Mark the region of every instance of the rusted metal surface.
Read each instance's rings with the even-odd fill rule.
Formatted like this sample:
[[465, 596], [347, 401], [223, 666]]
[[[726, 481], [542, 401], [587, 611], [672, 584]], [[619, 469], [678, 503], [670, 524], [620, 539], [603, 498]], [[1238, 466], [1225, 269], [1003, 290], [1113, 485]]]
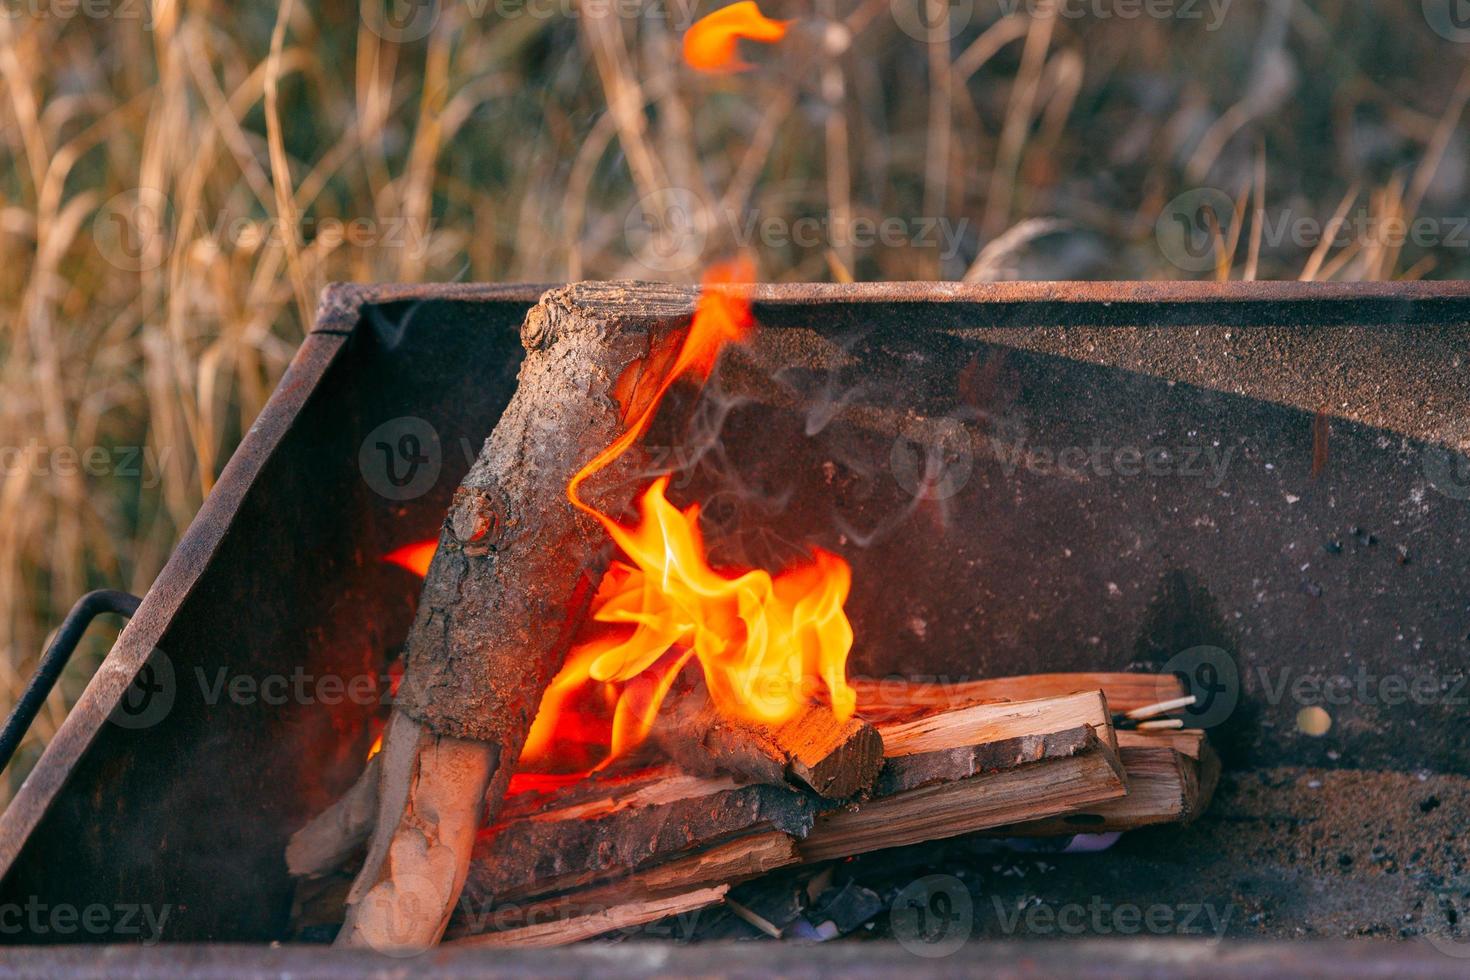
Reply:
[[30, 949], [10, 951], [0, 963], [0, 980], [46, 977], [61, 980], [161, 980], [187, 977], [202, 980], [263, 980], [288, 976], [296, 980], [379, 980], [501, 977], [506, 978], [605, 978], [762, 977], [766, 976], [888, 978], [915, 973], [937, 978], [985, 976], [997, 980], [1058, 977], [1172, 980], [1182, 975], [1206, 975], [1224, 980], [1306, 976], [1400, 980], [1463, 977], [1463, 963], [1422, 944], [1371, 942], [1218, 943], [1198, 940], [1120, 939], [1042, 943], [1006, 942], [970, 943], [951, 956], [922, 959], [897, 944], [720, 943], [681, 948], [659, 943], [596, 944], [549, 950], [470, 950], [446, 948], [411, 959], [394, 959], [360, 951], [293, 946], [275, 949], [219, 946], [108, 947], [100, 949]]
[[[854, 555], [861, 670], [967, 675], [1162, 665], [1181, 644], [1219, 644], [1246, 670], [1292, 671], [1426, 669], [1443, 678], [1466, 661], [1467, 614], [1458, 584], [1470, 577], [1470, 501], [1436, 488], [1434, 467], [1470, 412], [1462, 350], [1470, 320], [1470, 284], [891, 284], [760, 287], [755, 313], [768, 330], [755, 354], [767, 367], [797, 348], [865, 378], [864, 423], [831, 430], [851, 438], [836, 450], [800, 442], [805, 422], [761, 405], [731, 423], [736, 456], [760, 474], [779, 454], [803, 495], [834, 500], [831, 451], [847, 453], [836, 470], [851, 519], [909, 506], [893, 473], [860, 473], [846, 463], [888, 457], [910, 418], [951, 416], [997, 445], [991, 421], [1022, 426], [1032, 447], [1084, 446], [1101, 433], [1115, 446], [1229, 437], [1255, 455], [1208, 496], [1182, 480], [1058, 479], [980, 457], [955, 497], [922, 508], [907, 534]], [[324, 296], [318, 322], [139, 610], [0, 822], [0, 900], [166, 902], [180, 909], [168, 938], [255, 941], [283, 937], [291, 896], [280, 853], [286, 834], [351, 781], [365, 751], [376, 703], [243, 703], [211, 694], [220, 676], [372, 676], [407, 631], [418, 583], [377, 559], [391, 548], [435, 535], [449, 498], [510, 394], [520, 353], [516, 328], [541, 286], [337, 286]], [[1223, 740], [1228, 763], [1252, 771], [1281, 765], [1463, 771], [1470, 749], [1449, 727], [1452, 705], [1351, 705], [1326, 739], [1296, 734], [1293, 703], [1273, 703], [1255, 687]], [[382, 425], [421, 417], [440, 441], [438, 478], [410, 500], [372, 485], [359, 461]], [[150, 726], [107, 721], [156, 649], [174, 672], [174, 706]], [[918, 608], [880, 594], [895, 567], [934, 594], [963, 598], [963, 609]], [[1314, 479], [1316, 411], [1331, 415], [1329, 465]], [[829, 520], [817, 523], [817, 541], [842, 549], [843, 531]], [[912, 570], [914, 548], [935, 549], [933, 568]], [[825, 378], [787, 379], [806, 398]], [[796, 507], [787, 519], [806, 523], [814, 512]]]

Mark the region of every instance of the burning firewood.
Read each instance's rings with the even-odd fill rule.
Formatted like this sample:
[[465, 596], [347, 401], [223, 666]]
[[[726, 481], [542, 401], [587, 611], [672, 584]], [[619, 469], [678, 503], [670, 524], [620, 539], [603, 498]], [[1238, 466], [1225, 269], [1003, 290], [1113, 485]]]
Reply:
[[[851, 718], [857, 697], [845, 681], [852, 631], [843, 610], [850, 579], [846, 561], [813, 548], [810, 562], [778, 571], [712, 568], [705, 554], [696, 505], [680, 511], [666, 498], [667, 476], [655, 480], [637, 497], [641, 521], [624, 523], [646, 462], [639, 444], [670, 385], [683, 376], [708, 376], [724, 343], [739, 338], [750, 325], [748, 301], [733, 288], [706, 288], [687, 322], [688, 291], [654, 285], [585, 284], [547, 293], [521, 331], [527, 353], [516, 394], [455, 496], [430, 567], [405, 652], [406, 669], [387, 732], [366, 861], [348, 897], [349, 910], [339, 943], [403, 949], [436, 943], [464, 881], [474, 829], [483, 817], [494, 821], [511, 774], [524, 758], [540, 765], [563, 741], [558, 725], [583, 718], [567, 706], [592, 692], [614, 697], [601, 767], [647, 739], [671, 683], [687, 663], [699, 665], [708, 695], [691, 714], [712, 767], [754, 780], [799, 782], [832, 799], [870, 786], [881, 759], [881, 742], [873, 728]], [[292, 866], [310, 872], [350, 849], [363, 834], [373, 793], [362, 787], [292, 841]], [[825, 688], [819, 701], [800, 693], [809, 678]], [[747, 282], [749, 270], [731, 270], [726, 281]], [[609, 538], [620, 556], [608, 567]]]
[[[602, 907], [600, 903], [687, 892], [715, 882], [735, 883], [771, 870], [774, 852], [782, 863], [807, 862], [968, 833], [1098, 805], [1126, 792], [1106, 701], [1096, 690], [1029, 702], [974, 705], [880, 728], [884, 738], [886, 761], [870, 801], [837, 805], [821, 802], [806, 793], [769, 786], [738, 786], [727, 778], [696, 778], [671, 767], [574, 785], [556, 795], [509, 801], [503, 822], [478, 843], [465, 891], [468, 907], [506, 909], [497, 926], [516, 927], [523, 917]], [[789, 853], [773, 840], [773, 833], [790, 843]], [[587, 926], [584, 922], [568, 927], [572, 936]]]
[[1094, 833], [1129, 830], [1161, 823], [1187, 823], [1199, 816], [1208, 805], [1219, 777], [1220, 761], [1199, 729], [1157, 733], [1118, 731], [1121, 761], [1128, 774], [1129, 790], [1127, 796], [1052, 818], [999, 829], [997, 833], [1004, 836], [1050, 836], [1083, 832]]

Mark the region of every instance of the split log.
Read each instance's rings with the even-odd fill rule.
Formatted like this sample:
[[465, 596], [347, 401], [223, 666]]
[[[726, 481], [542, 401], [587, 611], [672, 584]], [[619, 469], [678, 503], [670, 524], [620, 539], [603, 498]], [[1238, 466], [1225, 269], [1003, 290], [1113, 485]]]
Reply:
[[1189, 824], [1207, 809], [1219, 777], [1219, 760], [1207, 742], [1194, 738], [1193, 745], [1176, 747], [1155, 736], [1120, 731], [1120, 758], [1128, 774], [1129, 788], [1127, 796], [1086, 807], [1056, 817], [996, 829], [995, 836], [1055, 836], [1067, 834], [1122, 831], [1166, 823]]
[[960, 682], [928, 683], [896, 677], [880, 678], [854, 678], [850, 682], [857, 694], [859, 715], [876, 724], [902, 721], [982, 702], [1033, 700], [1083, 691], [1102, 690], [1112, 711], [1123, 712], [1178, 697], [1185, 692], [1176, 676], [1143, 672], [1070, 672], [991, 678]]
[[836, 858], [977, 832], [994, 826], [1043, 818], [1125, 795], [1127, 791], [1126, 776], [1115, 752], [1088, 728], [1080, 740], [1058, 741], [1058, 747], [1073, 752], [1068, 757], [1047, 759], [1011, 769], [993, 772], [876, 798], [864, 804], [823, 814], [798, 848], [804, 862]]
[[[521, 333], [526, 352], [515, 395], [453, 498], [405, 648], [405, 671], [386, 740], [408, 755], [382, 764], [378, 811], [366, 862], [351, 892], [348, 918], [338, 942], [348, 945], [436, 941], [463, 882], [483, 799], [492, 821], [548, 682], [562, 663], [604, 566], [607, 541], [599, 525], [572, 507], [564, 492], [573, 475], [622, 433], [630, 406], [649, 398], [693, 308], [693, 290], [647, 284], [579, 284], [548, 292], [528, 314]], [[584, 489], [584, 499], [605, 514], [627, 511], [645, 459], [633, 450], [613, 463]], [[467, 814], [471, 833], [458, 833]]]
[[768, 784], [737, 785], [730, 777], [695, 777], [666, 766], [608, 786], [607, 794], [594, 799], [576, 798], [488, 830], [477, 844], [465, 893], [471, 903], [506, 902], [587, 885], [598, 880], [621, 876], [651, 864], [694, 854], [718, 844], [778, 831], [791, 837], [802, 837], [811, 829], [819, 807], [812, 796]]
[[736, 839], [687, 856], [666, 861], [628, 875], [541, 898], [493, 902], [476, 895], [468, 886], [464, 893], [454, 935], [478, 934], [489, 930], [515, 929], [536, 923], [575, 918], [625, 906], [686, 894], [714, 883], [736, 884], [800, 862], [793, 836], [776, 830]]
[[347, 915], [337, 941], [343, 945], [368, 946], [382, 953], [418, 953], [438, 943], [467, 873], [467, 861], [480, 821], [484, 797], [496, 764], [496, 748], [485, 743], [436, 735], [403, 714], [395, 714], [385, 732], [374, 837], [363, 865], [347, 897]]
[[650, 734], [650, 740], [684, 771], [699, 775], [729, 774], [743, 780], [779, 785], [787, 783], [804, 786], [826, 799], [845, 799], [870, 789], [883, 763], [883, 741], [876, 728], [856, 717], [841, 722], [828, 706], [811, 705], [786, 722], [771, 726], [727, 717], [716, 709], [701, 689], [666, 703]]
[[895, 722], [880, 726], [887, 756], [876, 794], [882, 796], [937, 783], [949, 782], [987, 771], [1010, 769], [1031, 762], [1074, 755], [1086, 750], [1090, 738], [1097, 739], [1116, 754], [1117, 745], [1106, 700], [1099, 691], [1084, 691], [1055, 697], [1016, 702], [989, 702], [941, 712], [906, 722]]

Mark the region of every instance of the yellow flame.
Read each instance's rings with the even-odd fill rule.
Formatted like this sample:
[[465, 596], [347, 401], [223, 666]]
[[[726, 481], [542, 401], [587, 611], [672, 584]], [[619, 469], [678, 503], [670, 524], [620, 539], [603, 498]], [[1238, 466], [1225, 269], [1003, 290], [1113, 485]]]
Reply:
[[550, 753], [560, 715], [572, 695], [587, 684], [612, 685], [615, 701], [609, 761], [642, 743], [672, 682], [691, 657], [696, 657], [715, 707], [728, 716], [771, 724], [787, 720], [810, 702], [814, 680], [820, 682], [835, 714], [846, 720], [856, 708], [856, 693], [846, 680], [846, 663], [854, 636], [843, 608], [850, 588], [850, 567], [839, 557], [815, 548], [810, 562], [772, 574], [760, 569], [724, 573], [709, 566], [694, 504], [680, 512], [666, 497], [669, 477], [661, 477], [641, 497], [637, 524], [604, 523], [627, 560], [614, 563], [593, 600], [592, 621], [623, 628], [577, 645], [547, 692], [526, 744], [525, 757], [531, 761]]

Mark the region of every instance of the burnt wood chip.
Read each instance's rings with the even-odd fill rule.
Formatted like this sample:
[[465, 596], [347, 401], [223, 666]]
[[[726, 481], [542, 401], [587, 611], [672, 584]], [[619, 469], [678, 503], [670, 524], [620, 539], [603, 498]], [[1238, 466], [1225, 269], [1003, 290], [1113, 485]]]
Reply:
[[878, 893], [851, 880], [839, 888], [830, 888], [821, 895], [813, 909], [807, 915], [807, 919], [815, 925], [830, 920], [841, 934], [847, 934], [861, 927], [885, 909], [885, 904]]

